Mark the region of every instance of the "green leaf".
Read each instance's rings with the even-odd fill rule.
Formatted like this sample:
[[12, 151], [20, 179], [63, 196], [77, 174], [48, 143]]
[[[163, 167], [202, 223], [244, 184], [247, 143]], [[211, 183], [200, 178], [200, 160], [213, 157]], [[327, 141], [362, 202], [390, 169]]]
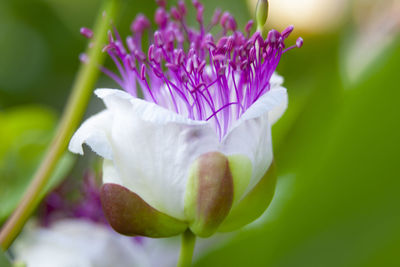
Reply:
[[[0, 134], [1, 138], [0, 149], [0, 204], [0, 223], [5, 220], [10, 213], [14, 210], [28, 185], [42, 158], [53, 133], [56, 123], [56, 117], [52, 111], [38, 107], [19, 107], [0, 113]], [[72, 166], [74, 158], [71, 154], [66, 153], [59, 162], [49, 184], [44, 192], [42, 196], [61, 181]]]

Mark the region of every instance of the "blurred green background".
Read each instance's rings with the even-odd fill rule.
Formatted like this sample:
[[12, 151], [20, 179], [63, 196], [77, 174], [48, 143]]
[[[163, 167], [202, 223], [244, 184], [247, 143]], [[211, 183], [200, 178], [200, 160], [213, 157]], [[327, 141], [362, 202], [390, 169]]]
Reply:
[[[397, 79], [400, 72], [400, 6], [397, 0], [370, 1], [366, 0], [342, 1], [329, 0], [321, 1], [271, 0], [271, 26], [281, 31], [288, 24], [299, 24], [288, 43], [293, 43], [299, 35], [305, 40], [303, 48], [293, 50], [283, 56], [278, 71], [284, 78], [290, 101], [288, 111], [273, 128], [274, 150], [279, 173], [276, 195], [270, 207], [260, 220], [240, 231], [232, 238], [197, 259], [195, 266], [306, 266], [400, 266], [400, 177], [399, 173], [400, 129], [400, 87]], [[0, 224], [14, 207], [41, 158], [64, 106], [79, 64], [78, 57], [88, 42], [78, 33], [81, 26], [91, 26], [98, 10], [99, 1], [93, 0], [19, 0], [9, 1], [1, 0], [0, 6]], [[228, 10], [235, 15], [241, 27], [252, 17], [252, 1], [204, 0], [207, 16], [217, 7]], [[139, 11], [152, 17], [155, 6], [154, 1], [124, 1], [116, 25], [122, 34], [129, 32], [129, 24]], [[76, 164], [68, 153], [60, 163], [54, 178], [55, 183], [67, 175], [80, 178], [85, 169], [82, 159]], [[117, 87], [112, 81], [103, 75], [98, 82], [99, 87]], [[94, 97], [86, 115], [92, 114], [103, 106]], [[331, 15], [310, 19], [309, 10], [324, 14], [328, 6]]]

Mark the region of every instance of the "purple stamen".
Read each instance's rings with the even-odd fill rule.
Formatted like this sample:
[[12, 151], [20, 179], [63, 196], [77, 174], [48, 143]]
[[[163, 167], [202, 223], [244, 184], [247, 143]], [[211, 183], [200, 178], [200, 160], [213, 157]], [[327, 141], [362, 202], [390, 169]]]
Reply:
[[137, 33], [139, 34], [143, 32], [146, 29], [150, 27], [150, 23], [146, 16], [142, 15], [144, 14], [138, 14], [136, 18], [132, 23], [131, 25], [131, 29], [133, 33]]
[[171, 15], [175, 20], [180, 21], [182, 18], [181, 14], [177, 8], [176, 7], [172, 7], [170, 11]]
[[251, 29], [254, 23], [253, 20], [252, 20], [248, 21], [248, 22], [245, 27], [245, 31], [247, 34], [248, 37], [250, 34]]
[[303, 40], [300, 36], [296, 41], [296, 45], [299, 49], [300, 48], [303, 46]]
[[161, 7], [165, 8], [166, 6], [166, 0], [156, 0], [156, 4]]
[[[191, 1], [196, 11], [196, 19], [199, 25], [197, 30], [186, 25], [187, 10], [184, 1], [180, 0], [176, 6], [171, 7], [168, 13], [165, 8], [165, 1], [156, 1], [159, 7], [155, 13], [154, 19], [158, 27], [153, 36], [146, 53], [142, 49], [142, 33], [150, 27], [150, 23], [144, 15], [138, 15], [131, 26], [133, 34], [126, 39], [126, 50], [117, 32], [115, 41], [113, 34], [109, 34], [109, 43], [104, 50], [108, 52], [119, 70], [121, 77], [108, 70], [102, 69], [105, 73], [115, 80], [128, 92], [136, 98], [136, 84], [140, 85], [145, 100], [150, 101], [195, 120], [211, 121], [221, 139], [225, 136], [232, 124], [256, 101], [264, 94], [270, 90], [270, 80], [278, 64], [283, 53], [293, 48], [302, 46], [303, 40], [298, 38], [295, 45], [285, 49], [284, 41], [293, 30], [293, 26], [289, 26], [281, 33], [275, 30], [271, 30], [264, 41], [259, 31], [251, 34], [253, 21], [247, 22], [244, 33], [237, 30], [237, 24], [233, 16], [227, 12], [223, 13], [217, 9], [207, 27], [204, 27], [203, 17], [204, 9], [202, 4], [197, 0]], [[219, 24], [222, 29], [221, 36], [214, 38], [209, 32], [211, 28]]]
[[157, 25], [162, 29], [164, 29], [166, 26], [168, 22], [168, 15], [164, 8], [163, 7], [159, 7], [156, 12], [155, 15], [154, 19]]
[[93, 37], [93, 32], [92, 30], [88, 28], [83, 27], [80, 29], [80, 33], [85, 37], [89, 39]]

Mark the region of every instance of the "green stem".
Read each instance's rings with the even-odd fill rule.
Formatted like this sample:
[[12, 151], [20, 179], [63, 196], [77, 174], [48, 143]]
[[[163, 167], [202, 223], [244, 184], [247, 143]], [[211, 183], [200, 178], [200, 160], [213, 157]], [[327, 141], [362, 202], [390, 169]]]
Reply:
[[17, 208], [5, 224], [0, 233], [0, 245], [3, 250], [7, 250], [22, 229], [24, 225], [40, 202], [40, 193], [44, 190], [57, 163], [67, 148], [69, 142], [74, 132], [79, 125], [85, 112], [95, 84], [99, 75], [99, 66], [104, 60], [105, 54], [101, 51], [107, 39], [107, 33], [110, 26], [110, 22], [114, 17], [116, 13], [117, 5], [118, 0], [105, 0], [101, 8], [94, 27], [94, 38], [93, 42], [94, 46], [87, 51], [88, 59], [86, 63], [81, 65], [73, 85], [71, 94], [69, 98], [57, 130], [46, 154]]
[[182, 235], [180, 256], [178, 262], [177, 267], [190, 267], [191, 265], [194, 250], [196, 238], [196, 237], [188, 228]]

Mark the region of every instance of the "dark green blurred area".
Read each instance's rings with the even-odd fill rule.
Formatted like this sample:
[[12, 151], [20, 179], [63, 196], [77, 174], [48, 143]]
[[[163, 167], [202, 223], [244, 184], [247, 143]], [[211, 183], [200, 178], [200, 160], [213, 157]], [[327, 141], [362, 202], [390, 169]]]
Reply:
[[[285, 86], [288, 90], [290, 102], [287, 112], [273, 129], [274, 151], [280, 175], [276, 195], [264, 218], [254, 226], [243, 229], [230, 241], [199, 259], [195, 266], [302, 266], [306, 267], [345, 266], [400, 266], [400, 179], [399, 170], [400, 132], [399, 107], [400, 91], [397, 79], [400, 71], [400, 39], [395, 40], [382, 54], [380, 64], [372, 64], [368, 71], [352, 83], [344, 82], [341, 50], [346, 39], [351, 33], [350, 21], [333, 33], [321, 35], [303, 35], [305, 42], [303, 48], [294, 50], [284, 55], [278, 70], [285, 79]], [[49, 114], [60, 114], [65, 102], [79, 64], [78, 56], [85, 48], [86, 40], [79, 35], [79, 27], [92, 25], [100, 2], [96, 1], [61, 0], [25, 1], [0, 1], [0, 114], [25, 105], [41, 105], [50, 109]], [[139, 11], [151, 15], [155, 7], [153, 1], [125, 1], [121, 9], [120, 18], [116, 23], [122, 34], [127, 33], [131, 21]], [[205, 1], [208, 13], [217, 6], [230, 10], [238, 19], [242, 27], [250, 16], [244, 1], [209, 1]], [[116, 86], [103, 75], [98, 86]], [[294, 42], [299, 33], [295, 31], [289, 42]]]

